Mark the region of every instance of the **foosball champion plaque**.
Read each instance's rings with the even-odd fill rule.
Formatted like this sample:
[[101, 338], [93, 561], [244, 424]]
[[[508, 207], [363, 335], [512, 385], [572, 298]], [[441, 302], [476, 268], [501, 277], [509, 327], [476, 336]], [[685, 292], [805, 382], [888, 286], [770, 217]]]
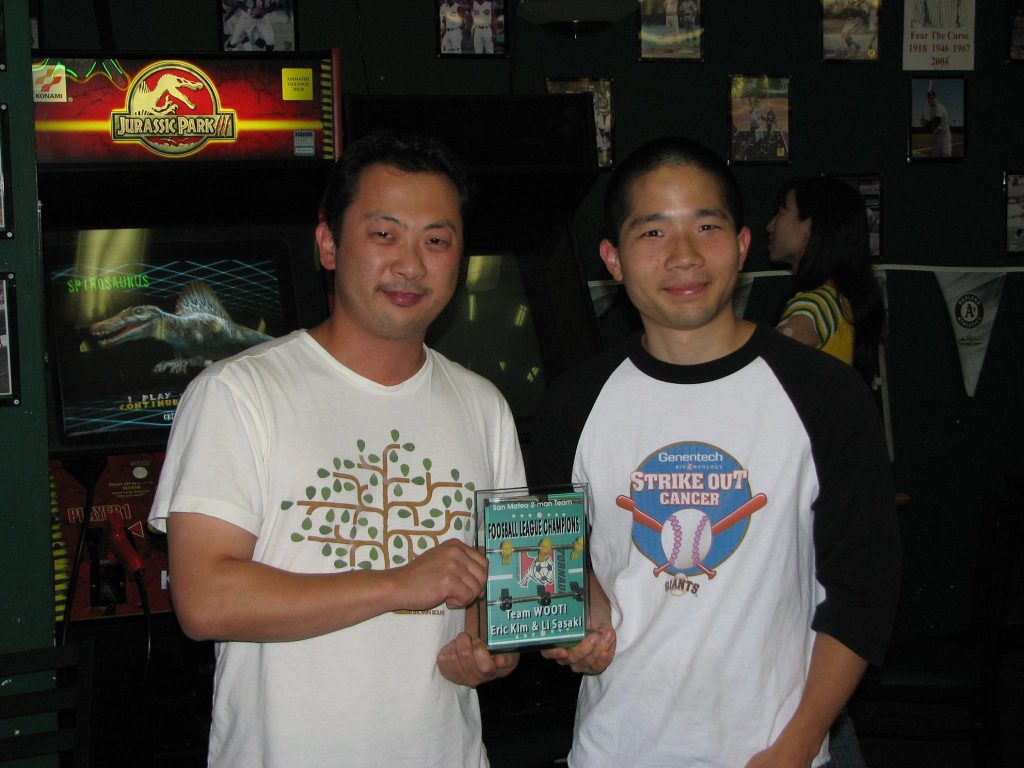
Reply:
[[578, 484], [538, 492], [525, 489], [481, 490], [476, 493], [479, 526], [478, 541], [488, 560], [488, 573], [480, 631], [490, 651], [507, 651], [575, 644], [584, 637], [587, 625], [586, 488]]

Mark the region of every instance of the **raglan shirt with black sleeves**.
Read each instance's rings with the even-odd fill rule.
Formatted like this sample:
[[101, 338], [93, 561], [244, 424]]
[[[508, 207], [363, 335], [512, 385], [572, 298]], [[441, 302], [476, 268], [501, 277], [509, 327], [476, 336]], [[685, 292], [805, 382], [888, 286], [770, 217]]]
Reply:
[[[745, 345], [725, 358], [694, 366], [673, 366], [650, 357], [637, 337], [567, 373], [554, 384], [544, 404], [531, 448], [531, 482], [589, 482], [592, 496], [591, 556], [596, 574], [609, 595], [619, 640], [616, 658], [602, 675], [584, 678], [571, 765], [595, 766], [620, 764], [661, 765], [684, 759], [691, 765], [738, 765], [772, 742], [799, 704], [815, 632], [828, 633], [865, 659], [878, 664], [884, 656], [898, 600], [900, 555], [891, 478], [877, 408], [860, 378], [847, 365], [760, 326]], [[729, 512], [758, 494], [768, 498], [763, 507], [713, 534]], [[615, 726], [626, 705], [661, 713], [637, 727]], [[698, 711], [677, 701], [701, 700]], [[814, 764], [826, 762], [825, 745]], [[629, 503], [642, 512], [631, 516]]]

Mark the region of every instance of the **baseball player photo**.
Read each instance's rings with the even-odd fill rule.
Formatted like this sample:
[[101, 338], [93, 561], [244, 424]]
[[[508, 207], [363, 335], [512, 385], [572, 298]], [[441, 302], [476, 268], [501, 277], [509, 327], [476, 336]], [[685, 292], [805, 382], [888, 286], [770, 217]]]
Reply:
[[293, 9], [291, 0], [222, 0], [222, 42], [224, 51], [248, 51], [267, 52], [296, 50]]
[[964, 78], [911, 78], [910, 157], [911, 161], [961, 159], [965, 157], [964, 84]]
[[1024, 253], [1024, 172], [1006, 173], [1005, 179], [1006, 205], [1007, 253]]
[[1008, 22], [1009, 44], [1008, 58], [1012, 61], [1024, 60], [1024, 0], [1011, 0], [1008, 5]]
[[849, 61], [878, 61], [878, 15], [880, 0], [822, 0], [822, 58], [826, 60]]
[[702, 35], [701, 16], [701, 8], [699, 0], [645, 0], [641, 5], [639, 38], [641, 59], [667, 59], [700, 60], [702, 56], [701, 39]]
[[437, 0], [436, 7], [439, 23], [437, 31], [439, 56], [505, 56], [507, 49], [507, 21], [505, 11], [506, 0]]
[[761, 76], [732, 76], [730, 88], [731, 106], [731, 148], [729, 158], [730, 162], [790, 162], [789, 103], [790, 78]]

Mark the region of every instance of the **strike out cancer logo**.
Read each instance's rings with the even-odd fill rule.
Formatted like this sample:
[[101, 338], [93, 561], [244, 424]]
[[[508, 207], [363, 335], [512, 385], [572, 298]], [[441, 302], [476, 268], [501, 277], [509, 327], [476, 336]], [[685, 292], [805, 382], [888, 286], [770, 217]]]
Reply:
[[677, 443], [662, 448], [648, 456], [630, 476], [630, 496], [619, 496], [616, 503], [633, 515], [632, 537], [635, 545], [654, 565], [653, 573], [656, 577], [663, 573], [686, 578], [703, 575], [710, 579], [716, 577], [716, 570], [739, 546], [749, 525], [751, 515], [766, 505], [767, 497], [762, 493], [751, 495], [747, 471], [731, 456], [710, 445], [699, 443]]
[[205, 73], [190, 64], [176, 61], [163, 61], [151, 65], [135, 78], [128, 89], [124, 111], [111, 111], [111, 137], [113, 141], [138, 142], [157, 154], [178, 157], [194, 154], [211, 141], [235, 141], [237, 133], [236, 113], [232, 110], [221, 110], [217, 90]]

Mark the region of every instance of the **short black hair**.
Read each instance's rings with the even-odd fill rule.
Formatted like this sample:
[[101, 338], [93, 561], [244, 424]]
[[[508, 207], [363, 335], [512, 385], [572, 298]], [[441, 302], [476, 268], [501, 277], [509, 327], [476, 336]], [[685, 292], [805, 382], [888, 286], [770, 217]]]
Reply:
[[355, 197], [362, 173], [369, 167], [375, 165], [388, 165], [409, 173], [428, 173], [444, 175], [453, 183], [458, 197], [460, 212], [464, 220], [470, 197], [470, 189], [466, 170], [459, 158], [443, 141], [436, 137], [408, 132], [386, 129], [368, 134], [348, 146], [339, 160], [333, 165], [320, 206], [320, 219], [328, 224], [335, 240], [339, 241], [341, 223], [345, 213]]
[[708, 173], [717, 181], [727, 210], [737, 231], [743, 226], [743, 202], [738, 183], [725, 160], [711, 149], [691, 139], [680, 137], [663, 137], [646, 143], [635, 150], [613, 170], [605, 195], [604, 209], [603, 236], [617, 247], [621, 230], [629, 213], [631, 203], [630, 196], [634, 183], [639, 177], [664, 166], [683, 167], [693, 165]]

